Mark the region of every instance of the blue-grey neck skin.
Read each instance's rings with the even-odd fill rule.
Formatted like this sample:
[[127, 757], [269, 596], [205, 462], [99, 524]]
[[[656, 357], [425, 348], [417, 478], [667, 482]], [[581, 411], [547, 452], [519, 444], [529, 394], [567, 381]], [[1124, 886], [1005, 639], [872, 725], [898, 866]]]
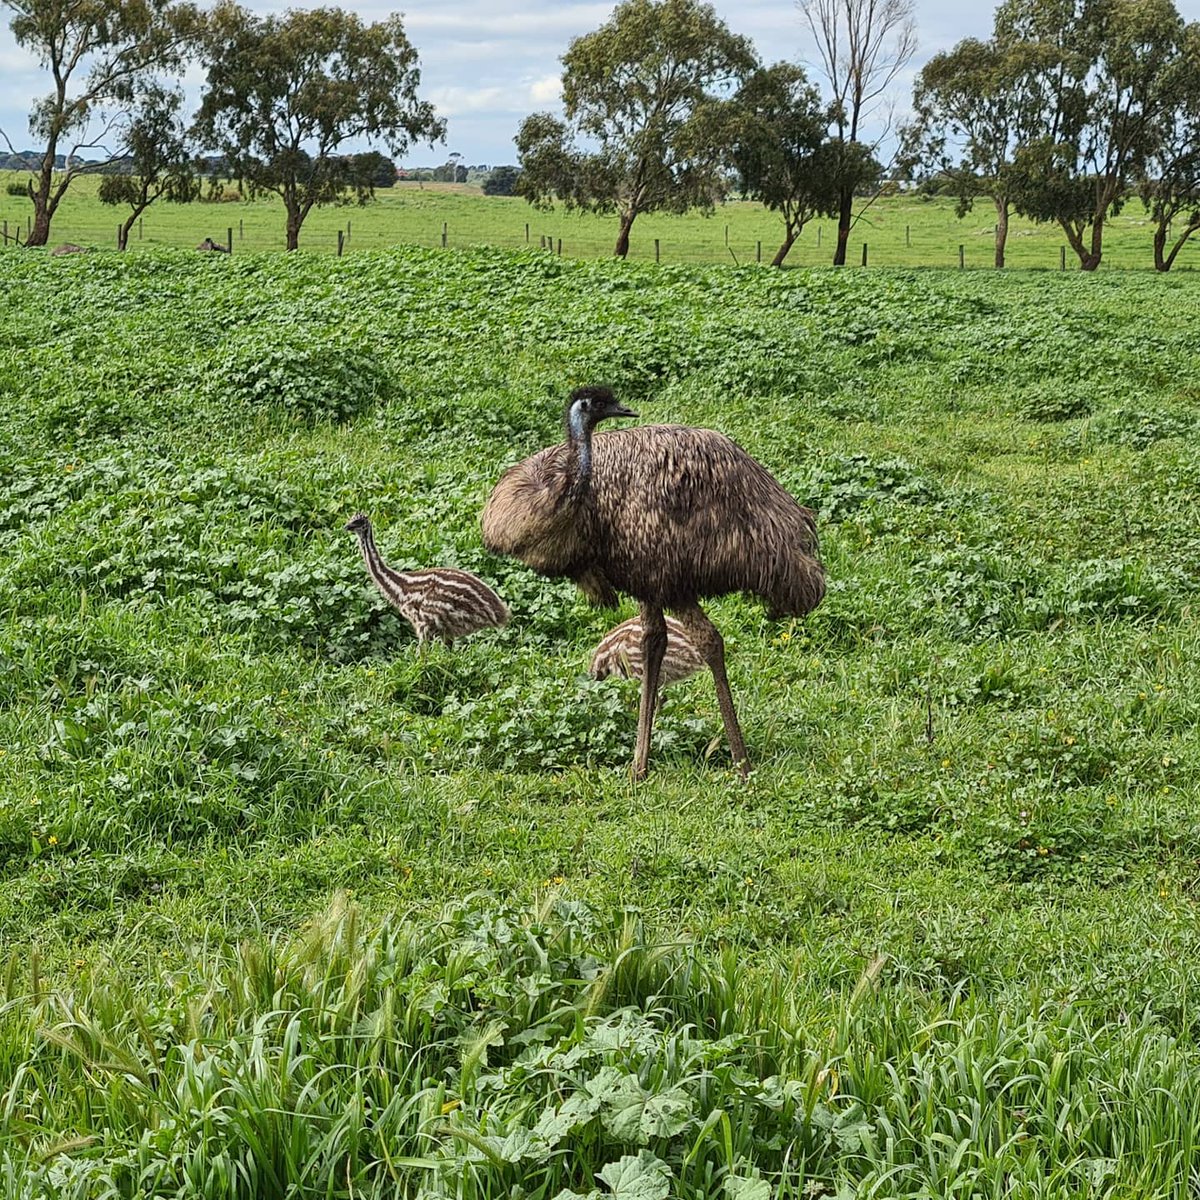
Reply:
[[587, 420], [581, 404], [577, 402], [569, 408], [567, 416], [567, 430], [574, 459], [575, 473], [574, 487], [582, 489], [590, 479], [592, 465], [591, 446], [591, 427]]

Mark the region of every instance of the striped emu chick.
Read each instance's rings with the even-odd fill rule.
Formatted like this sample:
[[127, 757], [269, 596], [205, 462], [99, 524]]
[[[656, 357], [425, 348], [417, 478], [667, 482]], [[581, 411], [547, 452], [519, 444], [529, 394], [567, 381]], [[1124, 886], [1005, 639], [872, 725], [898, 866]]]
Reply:
[[365, 514], [357, 513], [344, 527], [357, 536], [367, 570], [382, 595], [413, 627], [419, 645], [434, 637], [449, 645], [456, 639], [488, 627], [501, 627], [507, 623], [510, 615], [507, 606], [487, 584], [471, 573], [453, 568], [431, 568], [412, 571], [396, 571], [384, 564], [375, 545], [370, 521]]
[[[590, 663], [589, 674], [594, 679], [602, 679], [615, 674], [640, 680], [643, 674], [642, 659], [643, 631], [640, 617], [633, 617], [608, 632], [597, 646]], [[660, 670], [659, 681], [660, 689], [688, 678], [702, 669], [706, 664], [689, 638], [681, 622], [673, 617], [666, 616], [667, 643]]]

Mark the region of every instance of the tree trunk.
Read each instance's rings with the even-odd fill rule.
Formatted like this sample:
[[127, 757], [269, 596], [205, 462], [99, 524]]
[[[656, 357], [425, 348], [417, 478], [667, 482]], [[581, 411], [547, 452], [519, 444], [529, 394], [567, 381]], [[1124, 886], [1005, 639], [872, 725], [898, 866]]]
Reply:
[[995, 197], [995, 203], [997, 214], [997, 220], [995, 238], [995, 269], [1001, 269], [1005, 268], [1005, 252], [1009, 226], [1009, 203], [1007, 198]]
[[118, 247], [123, 252], [127, 249], [129, 236], [133, 226], [143, 211], [145, 206], [134, 209], [119, 229]]
[[1156, 227], [1153, 240], [1154, 266], [1156, 271], [1165, 272], [1170, 269], [1170, 264], [1166, 259], [1164, 253], [1167, 235], [1166, 222], [1160, 220]]
[[1193, 234], [1200, 230], [1200, 219], [1193, 217], [1187, 224], [1170, 249], [1169, 253], [1165, 252], [1171, 220], [1168, 216], [1158, 219], [1154, 236], [1154, 264], [1156, 271], [1166, 272], [1171, 269], [1178, 254]]
[[298, 240], [303, 217], [298, 209], [289, 205], [287, 213], [286, 238], [286, 247], [288, 251], [298, 250]]
[[627, 257], [629, 246], [629, 238], [630, 230], [637, 214], [635, 209], [621, 214], [621, 218], [618, 236], [614, 251], [614, 256], [623, 258]]
[[1081, 269], [1087, 271], [1095, 271], [1101, 263], [1103, 232], [1105, 216], [1108, 206], [1106, 201], [1104, 207], [1100, 209], [1092, 226], [1091, 246], [1089, 252], [1081, 259]]
[[833, 266], [845, 266], [853, 209], [853, 190], [843, 190], [840, 195], [838, 235], [833, 260]]
[[50, 213], [45, 204], [41, 202], [39, 198], [35, 198], [35, 208], [33, 221], [26, 242], [27, 246], [45, 246], [49, 240], [50, 222]]
[[1080, 260], [1080, 269], [1084, 271], [1094, 271], [1101, 264], [1102, 228], [1103, 223], [1102, 219], [1092, 226], [1091, 248], [1085, 246], [1082, 235], [1082, 231], [1077, 229], [1067, 221], [1059, 221], [1070, 245]]
[[31, 194], [34, 211], [33, 222], [25, 244], [31, 246], [45, 246], [49, 239], [51, 219], [55, 206], [53, 199], [53, 155], [54, 143], [44, 157], [38, 173], [37, 183]]
[[784, 261], [798, 236], [799, 230], [788, 226], [786, 231], [786, 235], [784, 240], [771, 263], [772, 267], [781, 267]]

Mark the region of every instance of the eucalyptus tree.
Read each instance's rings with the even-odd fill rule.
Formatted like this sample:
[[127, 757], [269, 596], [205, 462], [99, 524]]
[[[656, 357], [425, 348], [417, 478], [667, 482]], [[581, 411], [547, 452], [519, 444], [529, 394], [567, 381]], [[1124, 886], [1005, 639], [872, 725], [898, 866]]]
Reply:
[[[43, 146], [37, 166], [29, 174], [26, 191], [34, 209], [28, 241], [31, 246], [47, 243], [53, 218], [71, 183], [85, 171], [98, 169], [123, 153], [116, 146], [139, 98], [158, 76], [179, 69], [196, 27], [195, 8], [169, 0], [70, 0], [0, 0], [0, 6], [13, 14], [9, 25], [16, 43], [34, 55], [53, 80], [50, 92], [32, 103], [28, 130]], [[100, 154], [100, 161], [85, 165], [81, 154], [86, 151]], [[12, 137], [6, 132], [1, 135], [13, 151]]]
[[1192, 23], [1184, 30], [1176, 53], [1163, 81], [1168, 97], [1154, 149], [1147, 160], [1140, 184], [1140, 193], [1154, 223], [1153, 251], [1155, 270], [1167, 271], [1171, 269], [1181, 249], [1200, 228], [1200, 23]]
[[771, 265], [781, 266], [806, 223], [816, 215], [832, 216], [838, 213], [842, 187], [878, 173], [867, 148], [857, 143], [842, 144], [829, 136], [830, 112], [800, 66], [783, 61], [750, 74], [729, 109], [730, 158], [744, 194], [783, 216], [784, 236]]
[[522, 173], [516, 189], [535, 205], [546, 206], [560, 200], [566, 207], [619, 214], [619, 227], [613, 254], [623, 257], [628, 254], [630, 231], [639, 214], [655, 211], [683, 212], [695, 207], [710, 209], [724, 190], [722, 124], [712, 113], [757, 63], [749, 41], [732, 33], [716, 16], [712, 6], [692, 0], [624, 0], [601, 28], [573, 40], [561, 60], [565, 122], [545, 112], [526, 117], [515, 139]]
[[1035, 66], [1026, 80], [1040, 108], [1038, 132], [1015, 154], [1016, 208], [1034, 220], [1058, 223], [1085, 271], [1096, 270], [1102, 259], [1105, 222], [1121, 210], [1130, 187], [1144, 172], [1158, 145], [1165, 116], [1171, 110], [1170, 65], [1182, 31], [1182, 22], [1171, 0], [1006, 0], [996, 12], [995, 35], [1003, 43], [1026, 46]]
[[123, 135], [122, 173], [105, 173], [101, 180], [98, 193], [101, 202], [112, 205], [127, 205], [129, 210], [119, 229], [118, 248], [125, 250], [132, 225], [152, 203], [161, 198], [181, 204], [196, 199], [200, 192], [200, 173], [192, 154], [186, 130], [178, 114], [184, 98], [179, 90], [156, 86], [144, 91]]
[[227, 168], [243, 182], [252, 196], [271, 192], [281, 197], [286, 213], [286, 246], [296, 250], [302, 225], [312, 208], [354, 196], [361, 204], [373, 194], [376, 158], [338, 153], [344, 142], [361, 139], [384, 141], [393, 155], [401, 155], [413, 141], [435, 142], [444, 136], [445, 124], [418, 94], [420, 79], [416, 53], [397, 14], [367, 25], [356, 14], [336, 8], [294, 10], [260, 17], [235, 4], [225, 2], [212, 11], [205, 43], [207, 80], [195, 126], [200, 143], [224, 156]]
[[991, 198], [996, 212], [994, 266], [1003, 269], [1010, 218], [1022, 182], [1015, 165], [1020, 148], [1041, 135], [1044, 110], [1036, 83], [1037, 49], [1024, 42], [1011, 43], [994, 38], [987, 41], [966, 38], [948, 51], [934, 55], [918, 75], [913, 93], [916, 119], [907, 132], [918, 157], [928, 165], [934, 165], [953, 182], [958, 201], [958, 216], [965, 216], [980, 196]]
[[[896, 80], [917, 49], [912, 0], [797, 0], [797, 7], [814, 40], [818, 56], [831, 89], [833, 126], [849, 167], [856, 153], [851, 146], [863, 140], [864, 127], [879, 109]], [[833, 260], [834, 265], [844, 265], [854, 216], [855, 180], [853, 171], [847, 170], [839, 188], [838, 209], [838, 231]], [[870, 147], [872, 154], [882, 140], [877, 136]]]

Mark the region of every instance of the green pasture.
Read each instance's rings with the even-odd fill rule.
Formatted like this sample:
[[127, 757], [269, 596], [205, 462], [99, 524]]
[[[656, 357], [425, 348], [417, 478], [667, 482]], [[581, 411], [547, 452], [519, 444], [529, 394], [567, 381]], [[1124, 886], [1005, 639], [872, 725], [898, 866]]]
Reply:
[[[448, 247], [487, 245], [510, 249], [540, 248], [544, 239], [570, 258], [610, 256], [616, 235], [616, 218], [555, 210], [542, 213], [516, 197], [488, 197], [465, 185], [402, 183], [391, 189], [381, 189], [372, 203], [315, 209], [304, 224], [300, 248], [317, 253], [336, 253], [338, 229], [350, 234], [343, 244], [346, 253], [411, 245], [440, 249], [444, 224]], [[860, 267], [864, 242], [868, 247], [868, 266], [958, 268], [960, 245], [966, 269], [991, 269], [994, 259], [994, 210], [986, 199], [960, 220], [951, 200], [899, 196], [881, 199], [864, 208], [852, 233], [848, 264]], [[630, 258], [653, 261], [657, 238], [661, 262], [752, 265], [759, 253], [768, 264], [782, 240], [781, 221], [755, 202], [730, 201], [710, 214], [639, 216], [633, 228]], [[284, 249], [284, 210], [277, 200], [155, 205], [143, 216], [140, 240], [135, 226], [131, 251], [164, 246], [193, 247], [208, 237], [223, 243], [233, 229], [235, 253]], [[87, 246], [114, 247], [123, 211], [96, 200], [97, 179], [84, 177], [70, 188], [52, 227], [52, 245], [67, 241]], [[1134, 199], [1111, 221], [1106, 234], [1103, 267], [1151, 270], [1153, 229], [1140, 202]], [[1065, 239], [1059, 227], [1012, 219], [1006, 261], [1010, 267], [1060, 270]], [[786, 260], [791, 267], [829, 265], [836, 236], [835, 222], [820, 218], [806, 228]], [[12, 232], [29, 216], [29, 202], [0, 191], [0, 215]], [[1179, 255], [1176, 271], [1200, 266], [1200, 241], [1193, 240]], [[0, 172], [0, 187], [21, 177], [15, 172]], [[1078, 260], [1067, 246], [1066, 270], [1077, 270]]]
[[[438, 213], [528, 210], [428, 191], [316, 217], [355, 222], [349, 255], [201, 254], [158, 246], [66, 257], [9, 249], [0, 254], [0, 1191], [5, 1197], [620, 1197], [624, 1200], [897, 1197], [1188, 1197], [1200, 1172], [1200, 932], [1200, 304], [1190, 274], [790, 270], [611, 262], [497, 248], [364, 250], [369, 213]], [[710, 679], [694, 678], [666, 694], [648, 781], [630, 782], [637, 689], [584, 675], [591, 646], [625, 614], [590, 611], [571, 587], [483, 553], [477, 514], [503, 467], [557, 438], [569, 388], [606, 380], [648, 420], [724, 429], [817, 511], [830, 592], [808, 621], [772, 623], [747, 599], [713, 601], [755, 772], [743, 783], [728, 760]], [[512, 606], [510, 627], [419, 656], [409, 629], [371, 588], [344, 520], [368, 511], [387, 561], [477, 570]], [[194, 210], [252, 214], [266, 238], [266, 205]], [[146, 223], [180, 221], [193, 211], [161, 208]]]

